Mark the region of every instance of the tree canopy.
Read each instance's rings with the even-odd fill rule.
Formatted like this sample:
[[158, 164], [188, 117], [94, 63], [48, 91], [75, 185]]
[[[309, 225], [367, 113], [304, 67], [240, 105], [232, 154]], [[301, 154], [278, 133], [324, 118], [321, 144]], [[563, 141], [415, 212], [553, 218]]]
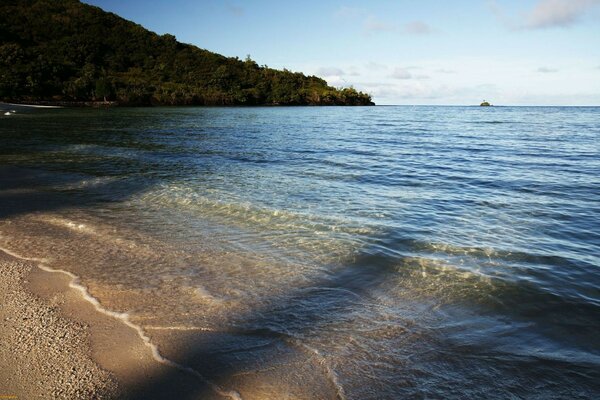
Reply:
[[171, 34], [159, 35], [149, 31], [139, 25], [96, 7], [73, 0], [15, 0], [0, 3], [0, 99], [4, 101], [66, 101], [77, 102], [110, 100], [126, 105], [372, 105], [370, 95], [349, 88], [337, 89], [329, 86], [323, 79], [301, 73], [260, 66], [248, 56], [245, 60], [224, 56], [187, 44], [180, 43]]

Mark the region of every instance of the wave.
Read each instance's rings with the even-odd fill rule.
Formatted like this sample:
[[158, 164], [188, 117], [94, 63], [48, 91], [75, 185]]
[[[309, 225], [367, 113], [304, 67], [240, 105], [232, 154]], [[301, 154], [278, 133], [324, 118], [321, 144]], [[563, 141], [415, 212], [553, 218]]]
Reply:
[[268, 237], [281, 239], [287, 237], [301, 247], [308, 242], [314, 242], [325, 243], [326, 239], [341, 238], [352, 240], [374, 235], [378, 228], [374, 225], [369, 225], [365, 223], [347, 218], [330, 215], [314, 214], [267, 207], [244, 201], [228, 200], [230, 196], [216, 192], [210, 196], [203, 195], [195, 189], [180, 184], [164, 185], [143, 194], [135, 199], [151, 207], [166, 207], [189, 211], [207, 218], [213, 219], [226, 225], [247, 229], [261, 234], [266, 240]]

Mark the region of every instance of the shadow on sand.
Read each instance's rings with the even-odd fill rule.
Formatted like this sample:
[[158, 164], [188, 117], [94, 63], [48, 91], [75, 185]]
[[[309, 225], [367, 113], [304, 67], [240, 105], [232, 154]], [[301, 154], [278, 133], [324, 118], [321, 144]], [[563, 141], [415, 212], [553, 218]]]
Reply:
[[[263, 303], [268, 305], [249, 314], [236, 316], [231, 329], [221, 332], [196, 332], [185, 335], [184, 346], [176, 351], [166, 351], [164, 355], [181, 365], [192, 368], [208, 380], [225, 390], [236, 390], [236, 382], [248, 389], [253, 383], [249, 371], [275, 370], [280, 379], [284, 393], [296, 391], [297, 398], [313, 398], [334, 399], [343, 397], [343, 392], [326, 357], [304, 346], [300, 338], [307, 334], [306, 330], [320, 330], [329, 325], [343, 320], [363, 302], [369, 291], [383, 282], [391, 271], [380, 265], [374, 267], [366, 257], [354, 261], [338, 272], [299, 288], [290, 289], [290, 293]], [[96, 207], [107, 201], [120, 202], [146, 188], [143, 184], [123, 186], [123, 182], [111, 181], [80, 189], [83, 175], [48, 172], [11, 166], [0, 167], [0, 220], [37, 213], [61, 211], [77, 208]], [[129, 399], [202, 399], [223, 398], [211, 386], [194, 377], [195, 385], [181, 380], [182, 372], [175, 368], [165, 368], [165, 373], [133, 387], [123, 388]], [[250, 388], [251, 398], [261, 391], [256, 388]], [[77, 190], [64, 190], [65, 187], [77, 187]], [[260, 379], [259, 372], [254, 377]]]

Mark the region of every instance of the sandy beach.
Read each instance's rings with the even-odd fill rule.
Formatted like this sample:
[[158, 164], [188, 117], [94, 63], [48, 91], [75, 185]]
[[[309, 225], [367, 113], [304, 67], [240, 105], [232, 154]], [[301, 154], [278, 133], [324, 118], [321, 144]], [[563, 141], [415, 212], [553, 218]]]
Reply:
[[46, 302], [26, 289], [32, 274], [37, 268], [32, 264], [0, 252], [0, 305], [0, 318], [2, 322], [0, 330], [0, 395], [22, 399], [58, 399], [91, 398], [106, 399], [118, 397], [116, 381], [112, 375], [98, 366], [91, 358], [89, 328], [86, 324], [67, 318], [60, 310], [61, 296], [57, 295], [52, 302]]
[[[229, 373], [224, 368], [218, 352], [214, 355], [210, 343], [230, 339], [231, 333], [198, 326], [185, 327], [164, 325], [136, 317], [140, 305], [121, 306], [119, 302], [124, 296], [135, 295], [135, 289], [106, 287], [102, 289], [89, 284], [89, 277], [77, 269], [101, 259], [107, 262], [101, 269], [111, 270], [122, 265], [158, 265], [161, 259], [154, 259], [162, 244], [155, 241], [148, 247], [134, 242], [135, 232], [119, 233], [97, 221], [89, 225], [60, 218], [55, 214], [62, 206], [84, 205], [75, 199], [67, 200], [56, 191], [35, 189], [46, 186], [52, 181], [49, 175], [28, 169], [0, 167], [0, 287], [0, 311], [3, 323], [0, 330], [0, 395], [31, 399], [122, 399], [265, 399], [265, 393], [280, 393], [266, 398], [325, 399], [337, 398], [327, 376], [313, 371], [327, 372], [319, 356], [301, 349], [298, 353], [289, 352], [279, 363], [289, 367], [294, 378], [293, 385], [280, 385], [282, 371], [262, 359]], [[155, 301], [154, 297], [141, 295], [136, 299]], [[223, 376], [210, 372], [219, 368]]]
[[144, 342], [138, 331], [114, 316], [102, 311], [99, 306], [83, 296], [81, 287], [66, 273], [41, 269], [35, 261], [24, 259], [17, 255], [0, 250], [0, 318], [2, 322], [0, 330], [0, 395], [7, 398], [28, 399], [114, 399], [119, 398], [136, 399], [191, 398], [225, 398], [198, 378], [165, 362], [157, 360], [156, 350]]

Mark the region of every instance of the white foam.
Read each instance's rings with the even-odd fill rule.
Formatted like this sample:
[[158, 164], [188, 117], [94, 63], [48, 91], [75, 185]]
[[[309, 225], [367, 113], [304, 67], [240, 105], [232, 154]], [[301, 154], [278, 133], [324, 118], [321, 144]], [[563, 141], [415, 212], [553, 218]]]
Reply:
[[56, 108], [63, 108], [62, 106], [58, 106], [42, 105], [21, 104], [12, 103], [5, 103], [5, 104], [22, 107], [35, 108], [47, 108], [51, 109]]
[[224, 299], [216, 297], [217, 296], [212, 295], [209, 291], [202, 287], [197, 287], [194, 291], [195, 295], [208, 302], [216, 304], [220, 304], [224, 302]]
[[154, 254], [154, 250], [144, 249], [140, 249], [134, 241], [118, 236], [112, 232], [108, 232], [106, 227], [95, 227], [88, 224], [81, 223], [60, 217], [50, 216], [34, 216], [35, 220], [50, 224], [61, 228], [65, 228], [77, 233], [86, 234], [97, 238], [104, 241], [108, 241], [118, 246], [123, 247], [130, 251], [134, 248], [138, 248], [138, 252], [144, 252], [148, 254]]
[[102, 306], [98, 299], [92, 296], [84, 285], [80, 283], [79, 277], [68, 271], [49, 267], [45, 264], [47, 260], [39, 258], [29, 257], [25, 257], [0, 246], [0, 250], [11, 256], [19, 259], [36, 263], [38, 268], [47, 272], [64, 274], [71, 278], [69, 285], [72, 288], [80, 292], [83, 298], [94, 306], [97, 311], [103, 314], [122, 321], [126, 325], [135, 330], [146, 346], [150, 348], [153, 358], [158, 362], [194, 376], [206, 384], [216, 393], [221, 396], [236, 400], [242, 400], [241, 396], [236, 391], [226, 391], [216, 384], [210, 381], [197, 371], [191, 368], [175, 362], [162, 356], [156, 346], [145, 333], [142, 327], [131, 322], [128, 314], [109, 310]]
[[78, 223], [64, 218], [56, 217], [42, 217], [37, 218], [42, 221], [56, 226], [65, 227], [73, 231], [86, 233], [94, 235], [98, 235], [95, 229], [87, 225], [82, 223]]
[[219, 330], [214, 329], [205, 327], [185, 326], [146, 326], [145, 329], [148, 330], [161, 330], [184, 331], [192, 331], [213, 332], [219, 332]]

